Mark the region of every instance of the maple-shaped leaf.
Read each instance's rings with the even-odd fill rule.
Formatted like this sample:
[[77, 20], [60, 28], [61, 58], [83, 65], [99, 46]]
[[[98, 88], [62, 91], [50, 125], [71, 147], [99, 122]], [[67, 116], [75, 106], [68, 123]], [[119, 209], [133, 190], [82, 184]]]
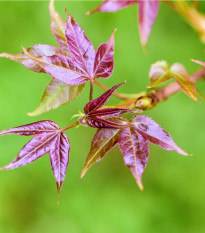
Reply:
[[143, 187], [141, 179], [142, 179], [142, 175], [146, 166], [148, 160], [149, 152], [149, 147], [147, 139], [131, 127], [126, 127], [128, 128], [123, 129], [119, 137], [118, 144], [121, 151], [123, 155], [125, 165], [129, 167], [140, 189], [143, 190]]
[[153, 24], [158, 14], [159, 4], [159, 0], [154, 0], [150, 1], [146, 0], [140, 1], [142, 0], [137, 1], [133, 0], [134, 1], [127, 1], [123, 0], [119, 1], [113, 0], [104, 0], [104, 2], [99, 6], [93, 10], [86, 13], [89, 15], [95, 12], [100, 12], [98, 11], [105, 12], [114, 12], [137, 3], [139, 4], [139, 22], [140, 36], [141, 42], [143, 46], [146, 46]]
[[184, 92], [191, 98], [196, 101], [198, 101], [196, 94], [196, 89], [195, 84], [191, 81], [188, 73], [182, 64], [178, 63], [173, 64], [169, 69], [169, 67], [166, 61], [160, 61], [155, 63], [151, 66], [149, 73], [150, 83], [149, 89], [150, 88], [151, 88], [161, 84], [172, 78], [174, 78]]
[[12, 134], [24, 136], [28, 136], [37, 135], [31, 139], [20, 151], [16, 158], [9, 164], [1, 168], [0, 170], [7, 170], [16, 168], [22, 166], [26, 165], [33, 162], [44, 155], [48, 153], [50, 154], [50, 160], [52, 168], [53, 173], [56, 181], [58, 193], [59, 193], [63, 183], [68, 165], [69, 157], [70, 143], [67, 136], [59, 127], [55, 122], [51, 121], [40, 121], [34, 123], [13, 128], [6, 130], [0, 132], [0, 136], [5, 135]]
[[148, 117], [144, 115], [137, 115], [137, 116], [133, 118], [132, 123], [133, 121], [133, 126], [134, 130], [135, 130], [149, 141], [154, 144], [161, 146], [163, 149], [168, 150], [175, 151], [182, 155], [187, 156], [188, 154], [176, 145], [172, 138], [167, 132], [163, 130], [161, 126], [158, 125], [155, 121]]
[[[100, 45], [96, 53], [90, 40], [86, 37], [84, 32], [71, 15], [67, 11], [67, 21], [64, 21], [59, 15], [55, 9], [53, 0], [50, 0], [49, 8], [51, 17], [51, 30], [61, 48], [48, 45], [35, 45], [27, 49], [27, 50], [23, 48], [23, 52], [18, 54], [10, 54], [4, 53], [0, 54], [0, 57], [4, 57], [19, 62], [31, 70], [38, 72], [43, 72], [49, 74], [54, 79], [48, 85], [37, 109], [27, 115], [34, 116], [56, 108], [73, 100], [79, 96], [84, 86], [83, 84], [90, 81], [93, 83], [93, 80], [97, 78], [106, 78], [110, 77], [113, 71], [114, 61], [113, 62], [114, 44], [114, 31], [112, 34], [108, 42]], [[70, 87], [72, 86], [80, 86], [78, 87]]]
[[[124, 84], [124, 82], [114, 86], [108, 90], [99, 97], [95, 99], [92, 100], [85, 105], [84, 109], [85, 117], [84, 117], [87, 124], [92, 127], [97, 128], [123, 128], [130, 124], [125, 119], [119, 118], [112, 118], [115, 117], [113, 116], [118, 116], [127, 113], [137, 113], [140, 111], [138, 110], [133, 110], [122, 108], [116, 108], [118, 107], [110, 108], [102, 108], [104, 104], [105, 105], [112, 95], [117, 88]], [[104, 119], [104, 117], [113, 117], [109, 118]]]
[[81, 174], [81, 178], [83, 177], [91, 165], [103, 159], [103, 158], [107, 153], [109, 151], [115, 146], [118, 140], [119, 135], [121, 130], [119, 129], [115, 129], [101, 128], [103, 129], [98, 129], [93, 139], [91, 144], [91, 148], [89, 153], [87, 157], [83, 168]]

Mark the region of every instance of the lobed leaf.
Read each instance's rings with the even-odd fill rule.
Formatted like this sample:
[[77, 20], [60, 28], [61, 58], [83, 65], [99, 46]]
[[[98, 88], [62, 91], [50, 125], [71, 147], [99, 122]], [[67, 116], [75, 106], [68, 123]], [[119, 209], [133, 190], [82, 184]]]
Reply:
[[91, 165], [103, 159], [103, 158], [116, 144], [117, 143], [120, 132], [121, 132], [120, 129], [106, 129], [102, 128], [104, 129], [98, 129], [93, 139], [91, 144], [91, 148], [89, 153], [87, 157], [83, 168], [81, 174], [81, 178], [83, 177]]
[[142, 189], [143, 191], [143, 187], [141, 179], [148, 160], [149, 152], [149, 146], [147, 140], [142, 135], [138, 133], [132, 128], [128, 127], [128, 128], [123, 129], [120, 135], [118, 142], [119, 147], [124, 157], [124, 159], [125, 165], [129, 167], [141, 191]]
[[43, 113], [59, 107], [72, 101], [78, 97], [82, 92], [85, 86], [85, 84], [83, 84], [75, 86], [71, 86], [54, 79], [48, 84], [48, 85], [42, 97], [41, 101], [39, 105], [33, 112], [27, 113], [27, 115], [32, 116], [36, 116]]
[[146, 46], [151, 30], [154, 22], [158, 14], [159, 4], [160, 3], [159, 0], [153, 0], [151, 1], [145, 0], [143, 1], [139, 1], [139, 22], [140, 36], [141, 42], [143, 46]]
[[187, 156], [188, 154], [176, 145], [171, 136], [165, 131], [154, 121], [150, 118], [144, 115], [139, 115], [133, 118], [133, 126], [135, 131], [140, 134], [152, 143], [161, 146], [163, 149], [168, 150], [175, 151], [182, 155]]
[[37, 135], [31, 139], [20, 151], [16, 158], [12, 162], [5, 166], [0, 169], [1, 170], [7, 170], [17, 168], [29, 164], [33, 162], [44, 155], [50, 152], [50, 159], [53, 172], [56, 180], [58, 193], [59, 193], [63, 182], [64, 181], [69, 159], [70, 144], [66, 134], [62, 132], [62, 131], [56, 123], [51, 121], [40, 121], [34, 123], [2, 131], [0, 135], [10, 134], [25, 135], [23, 136]]

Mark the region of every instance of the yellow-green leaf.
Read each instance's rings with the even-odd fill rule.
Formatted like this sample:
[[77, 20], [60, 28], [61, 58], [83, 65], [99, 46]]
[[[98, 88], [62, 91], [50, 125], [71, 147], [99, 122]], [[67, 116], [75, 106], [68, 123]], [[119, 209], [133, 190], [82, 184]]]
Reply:
[[187, 72], [183, 65], [179, 63], [174, 63], [170, 68], [170, 73], [171, 75], [176, 81], [180, 86], [181, 88], [189, 97], [198, 102], [198, 100], [196, 94], [196, 88], [194, 83], [192, 82], [191, 81]]
[[99, 161], [105, 156], [107, 152], [111, 150], [116, 144], [121, 131], [120, 129], [116, 129], [102, 128], [103, 129], [98, 129], [93, 139], [91, 144], [91, 148], [89, 153], [87, 157], [83, 168], [81, 174], [81, 178], [83, 177], [89, 168], [90, 166]]
[[55, 109], [59, 107], [72, 101], [80, 95], [83, 90], [85, 86], [85, 84], [73, 86], [68, 85], [57, 80], [53, 79], [48, 85], [42, 97], [41, 101], [39, 105], [33, 112], [27, 113], [27, 115], [32, 116], [36, 116], [53, 109]]

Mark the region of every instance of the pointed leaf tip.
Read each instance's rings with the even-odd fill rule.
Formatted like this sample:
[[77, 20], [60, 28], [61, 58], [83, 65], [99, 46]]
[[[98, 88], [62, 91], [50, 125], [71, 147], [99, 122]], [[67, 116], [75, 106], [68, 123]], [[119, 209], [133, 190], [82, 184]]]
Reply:
[[57, 204], [60, 204], [60, 193], [62, 186], [62, 182], [60, 181], [61, 182], [56, 182], [57, 187], [58, 199]]
[[84, 166], [81, 172], [80, 178], [83, 178], [86, 173], [88, 169], [87, 170]]

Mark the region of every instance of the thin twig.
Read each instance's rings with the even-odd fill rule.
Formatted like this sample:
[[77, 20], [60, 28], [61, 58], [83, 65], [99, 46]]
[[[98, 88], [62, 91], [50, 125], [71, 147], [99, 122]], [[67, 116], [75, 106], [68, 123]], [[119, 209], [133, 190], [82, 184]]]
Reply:
[[[122, 100], [127, 100], [128, 98], [128, 97], [124, 95], [117, 92], [114, 92], [113, 95]], [[106, 91], [109, 89], [108, 87], [102, 84], [95, 80], [94, 83], [102, 89]]]

